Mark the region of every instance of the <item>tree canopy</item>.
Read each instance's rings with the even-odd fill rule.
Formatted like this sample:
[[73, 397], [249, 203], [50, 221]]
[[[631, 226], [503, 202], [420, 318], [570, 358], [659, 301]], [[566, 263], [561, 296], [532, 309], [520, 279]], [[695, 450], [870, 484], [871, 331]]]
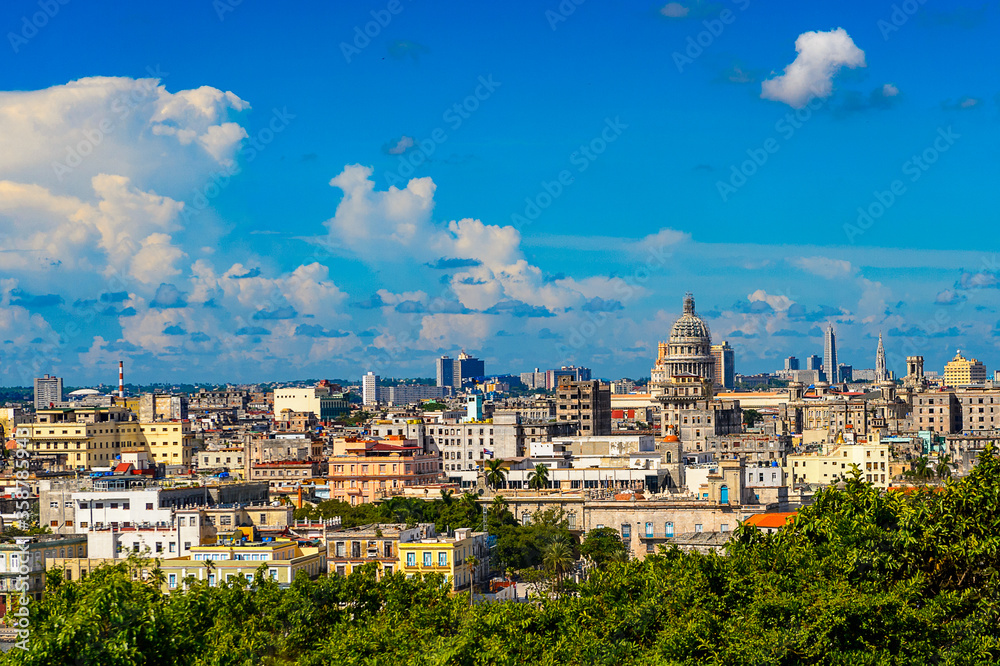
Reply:
[[[468, 596], [451, 594], [438, 576], [408, 578], [398, 573], [377, 578], [372, 565], [347, 577], [300, 578], [283, 590], [261, 575], [209, 588], [203, 581], [164, 596], [153, 584], [132, 580], [129, 562], [96, 569], [83, 581], [67, 581], [52, 571], [44, 600], [31, 604], [29, 650], [11, 649], [0, 662], [33, 666], [167, 664], [186, 666], [325, 664], [646, 664], [785, 665], [996, 664], [1000, 659], [1000, 465], [990, 450], [966, 478], [946, 478], [940, 486], [881, 491], [850, 474], [843, 489], [826, 488], [783, 530], [767, 535], [748, 525], [736, 530], [724, 555], [663, 549], [640, 560], [608, 561], [562, 595], [535, 597], [531, 603], [483, 603], [470, 608]], [[507, 530], [549, 552], [550, 567], [565, 572], [566, 555], [555, 547], [566, 524], [555, 511], [515, 530], [518, 521], [499, 505], [489, 511], [490, 530]]]

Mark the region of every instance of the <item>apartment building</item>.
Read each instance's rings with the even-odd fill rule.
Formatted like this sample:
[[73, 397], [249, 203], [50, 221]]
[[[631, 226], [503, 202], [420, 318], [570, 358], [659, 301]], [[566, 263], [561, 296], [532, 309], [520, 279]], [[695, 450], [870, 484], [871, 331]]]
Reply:
[[441, 461], [437, 455], [424, 453], [416, 441], [396, 438], [380, 441], [364, 440], [353, 438], [340, 438], [333, 441], [333, 455], [329, 458], [328, 469], [330, 499], [338, 499], [354, 505], [374, 501], [383, 497], [401, 493], [404, 487], [431, 484], [438, 482], [441, 469]]
[[[14, 605], [15, 599], [21, 598], [22, 592], [35, 601], [41, 601], [45, 583], [46, 559], [53, 557], [87, 557], [87, 537], [80, 535], [39, 535], [27, 537], [16, 537], [12, 542], [0, 543], [0, 618]], [[23, 589], [21, 580], [27, 577], [27, 587]]]
[[[489, 550], [487, 546], [487, 532], [473, 532], [470, 528], [456, 530], [453, 536], [430, 536], [416, 540], [397, 543], [400, 556], [399, 571], [409, 576], [417, 574], [425, 575], [434, 573], [443, 575], [453, 592], [473, 584], [479, 585], [487, 581], [489, 569]], [[472, 565], [469, 561], [469, 557], [476, 557], [477, 563]]]
[[588, 381], [572, 381], [566, 377], [562, 377], [556, 389], [556, 419], [561, 422], [576, 421], [580, 435], [607, 435], [611, 433], [611, 409], [610, 386], [596, 380]]
[[53, 456], [63, 461], [66, 467], [85, 470], [112, 466], [123, 451], [139, 449], [147, 452], [154, 463], [190, 466], [196, 443], [189, 421], [174, 421], [143, 423], [133, 420], [133, 415], [123, 407], [105, 407], [52, 409], [39, 410], [34, 423], [25, 423], [17, 426], [16, 437], [25, 441], [28, 449], [33, 454]]
[[211, 587], [242, 577], [251, 583], [257, 575], [265, 576], [282, 587], [288, 587], [300, 571], [304, 571], [312, 579], [325, 571], [324, 551], [317, 547], [300, 546], [292, 539], [280, 538], [263, 541], [254, 528], [250, 527], [220, 534], [216, 543], [192, 547], [190, 555], [162, 560], [160, 567], [164, 576], [162, 590], [166, 593], [184, 588], [188, 578], [207, 582]]
[[344, 576], [369, 563], [376, 563], [379, 577], [399, 570], [400, 555], [399, 544], [436, 536], [434, 524], [430, 523], [408, 527], [404, 524], [371, 524], [338, 531], [327, 541], [327, 570], [329, 574]]
[[882, 489], [889, 487], [892, 481], [890, 445], [881, 443], [877, 437], [870, 442], [862, 442], [851, 444], [844, 443], [825, 447], [821, 452], [789, 455], [786, 460], [785, 471], [793, 484], [804, 483], [826, 485], [836, 483], [850, 476], [855, 465], [860, 471], [862, 480]]
[[267, 482], [271, 488], [285, 487], [317, 478], [321, 476], [322, 463], [318, 460], [277, 460], [268, 462], [250, 463], [249, 480], [253, 482]]

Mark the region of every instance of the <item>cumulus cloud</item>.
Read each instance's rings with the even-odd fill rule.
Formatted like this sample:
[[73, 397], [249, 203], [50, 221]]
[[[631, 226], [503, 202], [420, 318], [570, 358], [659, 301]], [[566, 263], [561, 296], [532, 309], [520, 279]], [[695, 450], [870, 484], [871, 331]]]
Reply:
[[827, 32], [814, 31], [801, 34], [795, 41], [797, 58], [785, 68], [784, 73], [762, 82], [761, 98], [782, 102], [794, 108], [802, 108], [814, 97], [826, 98], [832, 94], [832, 79], [842, 67], [854, 68], [866, 66], [864, 51], [858, 48], [843, 27]]
[[761, 302], [765, 303], [776, 311], [782, 312], [788, 310], [794, 303], [790, 298], [784, 295], [779, 295], [769, 294], [761, 288], [752, 293], [747, 296], [750, 303]]

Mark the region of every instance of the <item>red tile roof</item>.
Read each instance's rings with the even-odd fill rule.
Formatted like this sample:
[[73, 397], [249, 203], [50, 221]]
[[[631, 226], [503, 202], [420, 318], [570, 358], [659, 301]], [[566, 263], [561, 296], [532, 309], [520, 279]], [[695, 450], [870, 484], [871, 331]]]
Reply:
[[788, 523], [794, 521], [797, 512], [776, 512], [772, 513], [758, 514], [746, 519], [745, 523], [760, 528], [779, 528], [783, 527]]

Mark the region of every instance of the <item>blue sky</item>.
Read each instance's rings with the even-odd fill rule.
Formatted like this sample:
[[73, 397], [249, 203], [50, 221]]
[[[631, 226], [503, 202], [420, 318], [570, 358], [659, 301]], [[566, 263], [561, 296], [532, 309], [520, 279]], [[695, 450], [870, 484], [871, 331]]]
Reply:
[[113, 381], [119, 357], [134, 381], [250, 381], [310, 376], [431, 375], [435, 356], [465, 348], [499, 372], [578, 363], [605, 377], [645, 376], [688, 290], [715, 336], [736, 346], [738, 372], [774, 370], [784, 356], [822, 353], [822, 328], [835, 324], [844, 362], [872, 368], [878, 331], [884, 332], [891, 368], [902, 374], [904, 355], [922, 353], [936, 370], [959, 348], [995, 369], [1000, 363], [1000, 265], [995, 156], [1000, 124], [997, 30], [1000, 13], [995, 3], [739, 2], [601, 3], [422, 3], [417, 0], [358, 3], [160, 2], [101, 12], [81, 2], [5, 2], [0, 50], [0, 356], [5, 384], [24, 384], [45, 371], [77, 384]]

